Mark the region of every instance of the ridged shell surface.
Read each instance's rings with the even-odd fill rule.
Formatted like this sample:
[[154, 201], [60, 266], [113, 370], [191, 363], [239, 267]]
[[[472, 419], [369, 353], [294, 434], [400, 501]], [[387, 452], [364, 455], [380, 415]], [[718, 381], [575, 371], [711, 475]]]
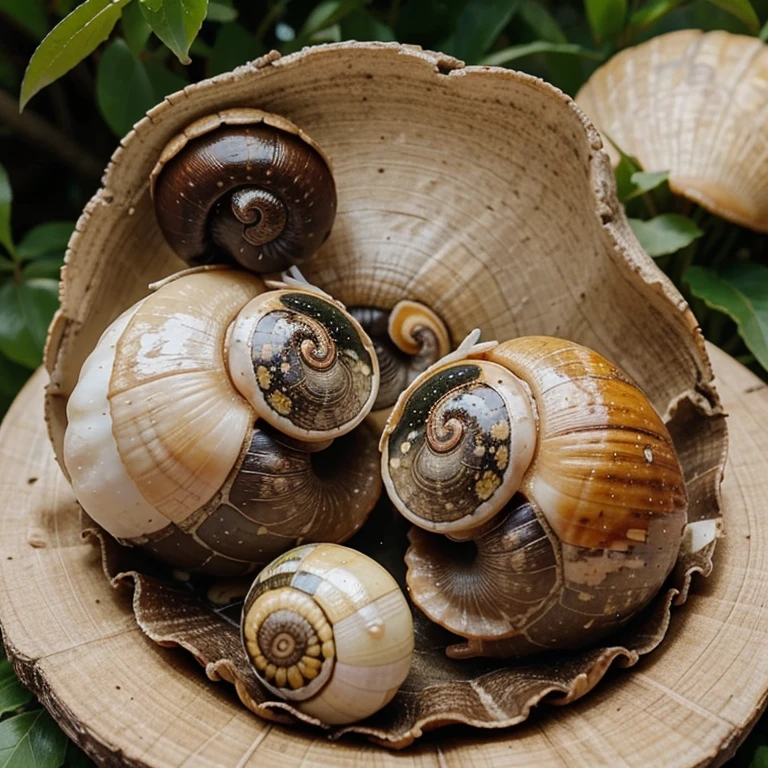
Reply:
[[[762, 232], [768, 230], [768, 46], [756, 38], [716, 31], [684, 30], [659, 36], [639, 46], [622, 51], [594, 73], [575, 98], [600, 131], [627, 154], [637, 157], [645, 171], [669, 171], [670, 188], [726, 219]], [[616, 163], [618, 155], [607, 140], [605, 146]]]

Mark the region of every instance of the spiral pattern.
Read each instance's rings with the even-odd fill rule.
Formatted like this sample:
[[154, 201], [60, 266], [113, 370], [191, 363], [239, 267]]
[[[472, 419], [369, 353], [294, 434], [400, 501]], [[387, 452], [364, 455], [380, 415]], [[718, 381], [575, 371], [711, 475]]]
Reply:
[[313, 695], [327, 680], [331, 673], [335, 659], [335, 649], [331, 625], [322, 610], [311, 597], [290, 587], [283, 587], [262, 594], [252, 603], [244, 619], [243, 630], [247, 650], [257, 673], [264, 683], [274, 688], [282, 697]]
[[523, 473], [530, 462], [535, 442], [535, 422], [526, 394], [519, 382], [501, 366], [470, 361], [448, 365], [424, 377], [420, 377], [398, 402], [385, 432], [382, 471], [389, 495], [400, 511], [414, 523], [427, 529], [457, 532], [477, 526], [497, 513], [517, 490]]
[[355, 321], [335, 303], [317, 294], [285, 290], [263, 294], [245, 307], [236, 321], [230, 339], [230, 371], [236, 385], [262, 418], [288, 435], [306, 440], [325, 439], [347, 432], [360, 422], [371, 409], [378, 390], [378, 364], [370, 342]]
[[253, 110], [240, 110], [252, 116], [253, 124], [207, 126], [203, 129], [188, 129], [194, 138], [179, 137], [170, 144], [155, 172], [154, 196], [157, 218], [166, 240], [181, 258], [193, 265], [235, 261], [253, 271], [264, 273], [278, 271], [305, 260], [315, 252], [329, 236], [336, 212], [336, 190], [331, 172], [323, 156], [284, 119], [285, 130], [266, 123], [264, 114]]

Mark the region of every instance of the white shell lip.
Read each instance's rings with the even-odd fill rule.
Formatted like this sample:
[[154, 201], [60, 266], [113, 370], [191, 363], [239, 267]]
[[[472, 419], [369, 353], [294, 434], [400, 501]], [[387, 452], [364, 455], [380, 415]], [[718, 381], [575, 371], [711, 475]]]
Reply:
[[[498, 514], [520, 488], [525, 474], [533, 460], [537, 444], [538, 424], [535, 405], [531, 398], [530, 390], [525, 382], [497, 363], [481, 360], [480, 363], [484, 373], [483, 379], [498, 378], [506, 382], [504, 386], [494, 387], [504, 400], [512, 427], [508, 467], [502, 483], [488, 500], [478, 505], [473, 514], [448, 522], [428, 521], [412, 513], [395, 488], [389, 469], [389, 437], [395, 426], [395, 414], [400, 414], [398, 407], [393, 410], [380, 442], [382, 479], [389, 498], [401, 514], [413, 524], [425, 530], [450, 535], [464, 534], [480, 526]], [[408, 395], [429, 378], [433, 369], [447, 367], [472, 357], [457, 358], [458, 351], [443, 358], [449, 361], [447, 365], [433, 366], [418, 377], [406, 391]], [[478, 346], [471, 346], [470, 354], [481, 354], [488, 345], [478, 345], [483, 348], [478, 352]], [[407, 399], [400, 396], [397, 406], [404, 406]]]

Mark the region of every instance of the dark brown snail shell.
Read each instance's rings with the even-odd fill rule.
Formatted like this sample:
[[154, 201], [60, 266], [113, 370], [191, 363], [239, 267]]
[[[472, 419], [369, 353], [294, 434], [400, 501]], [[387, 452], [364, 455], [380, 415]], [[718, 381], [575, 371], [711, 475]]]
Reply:
[[288, 120], [253, 109], [234, 109], [193, 123], [166, 146], [151, 178], [157, 220], [168, 243], [181, 258], [193, 265], [234, 261], [250, 270], [261, 273], [275, 272], [303, 262], [315, 252], [329, 236], [336, 212], [336, 189], [328, 162], [313, 142]]

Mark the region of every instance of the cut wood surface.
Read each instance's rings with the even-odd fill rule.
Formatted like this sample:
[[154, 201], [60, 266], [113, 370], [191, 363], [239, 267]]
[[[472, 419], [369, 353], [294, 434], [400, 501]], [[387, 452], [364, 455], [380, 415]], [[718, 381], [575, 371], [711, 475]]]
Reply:
[[719, 389], [729, 418], [731, 448], [723, 489], [726, 532], [716, 551], [714, 573], [707, 579], [695, 579], [688, 602], [673, 613], [671, 631], [661, 647], [630, 670], [615, 670], [587, 697], [563, 709], [542, 705], [534, 717], [521, 726], [496, 732], [475, 732], [468, 728], [439, 731], [397, 754], [358, 740], [330, 741], [314, 731], [268, 724], [244, 709], [228, 684], [211, 682], [183, 651], [157, 647], [141, 633], [134, 620], [128, 594], [112, 590], [102, 574], [97, 546], [81, 541], [77, 506], [65, 478], [54, 461], [42, 415], [45, 374], [40, 370], [19, 396], [0, 429], [0, 620], [8, 653], [23, 681], [35, 691], [67, 733], [93, 757], [109, 765], [164, 766], [414, 766], [631, 766], [675, 768], [722, 764], [733, 752], [765, 706], [768, 689], [768, 524], [764, 504], [768, 486], [768, 387], [724, 353], [710, 347]]

